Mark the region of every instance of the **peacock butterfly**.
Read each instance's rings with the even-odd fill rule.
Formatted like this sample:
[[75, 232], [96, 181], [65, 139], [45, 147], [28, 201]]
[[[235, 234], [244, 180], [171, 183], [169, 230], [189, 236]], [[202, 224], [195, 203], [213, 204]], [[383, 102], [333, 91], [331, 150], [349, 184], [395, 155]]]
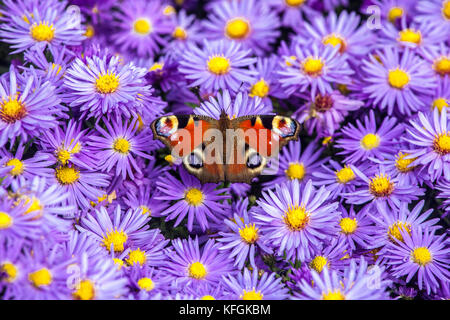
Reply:
[[181, 158], [186, 170], [194, 175], [203, 183], [225, 181], [250, 183], [253, 178], [261, 173], [267, 164], [269, 159], [276, 156], [282, 147], [292, 140], [298, 140], [300, 125], [295, 119], [278, 115], [251, 115], [230, 119], [223, 111], [219, 120], [201, 115], [173, 115], [160, 117], [152, 122], [151, 127], [155, 138], [160, 139], [171, 151], [173, 157]]

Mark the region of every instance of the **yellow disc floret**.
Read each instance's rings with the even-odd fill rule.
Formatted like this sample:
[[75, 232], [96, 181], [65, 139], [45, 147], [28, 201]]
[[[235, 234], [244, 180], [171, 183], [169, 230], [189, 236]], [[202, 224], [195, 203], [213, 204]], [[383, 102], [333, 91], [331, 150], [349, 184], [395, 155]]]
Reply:
[[151, 23], [148, 19], [144, 18], [138, 18], [134, 23], [133, 28], [136, 33], [140, 35], [147, 35], [152, 31], [152, 27]]
[[208, 70], [212, 73], [217, 75], [221, 75], [226, 74], [230, 71], [230, 60], [222, 55], [216, 55], [211, 57], [210, 57], [207, 63]]
[[308, 223], [310, 214], [309, 213], [304, 206], [300, 206], [296, 205], [288, 208], [283, 218], [284, 221], [290, 230], [295, 231], [299, 231], [304, 229]]
[[449, 75], [450, 73], [450, 57], [442, 56], [434, 61], [433, 65], [433, 69], [439, 74], [442, 76]]
[[259, 97], [263, 98], [267, 97], [270, 88], [268, 84], [263, 80], [265, 79], [261, 79], [253, 85], [250, 90], [249, 96], [252, 97], [258, 96]]
[[5, 212], [0, 211], [0, 230], [5, 229], [6, 229], [12, 226], [13, 222], [13, 218], [8, 214]]
[[22, 161], [16, 158], [14, 158], [9, 160], [8, 160], [5, 165], [6, 166], [10, 166], [14, 167], [10, 170], [9, 174], [13, 176], [18, 176], [22, 174], [24, 170], [24, 165]]
[[435, 138], [433, 142], [433, 148], [435, 152], [441, 155], [446, 155], [450, 153], [450, 132], [446, 132], [448, 133], [442, 133], [437, 136], [435, 136]]
[[96, 88], [99, 93], [103, 94], [107, 94], [114, 93], [117, 89], [119, 86], [119, 78], [115, 74], [111, 72], [112, 73], [107, 73], [103, 75], [99, 76], [95, 83]]
[[187, 32], [183, 27], [177, 26], [173, 32], [172, 35], [174, 38], [181, 40], [185, 40], [187, 37]]
[[388, 236], [390, 241], [394, 243], [396, 243], [395, 239], [396, 239], [402, 242], [404, 241], [402, 233], [408, 232], [406, 233], [411, 234], [411, 225], [405, 222], [399, 221], [397, 221], [397, 222], [389, 226], [388, 231]]
[[322, 43], [325, 45], [332, 45], [333, 47], [337, 47], [335, 46], [340, 45], [339, 52], [341, 53], [345, 52], [346, 46], [345, 40], [339, 35], [337, 35], [334, 33], [331, 34], [326, 36], [322, 39]]
[[15, 121], [20, 120], [25, 117], [25, 116], [27, 112], [23, 103], [19, 101], [18, 100], [18, 96], [14, 96], [16, 97], [9, 97], [8, 100], [4, 100], [0, 104], [0, 119], [5, 122], [10, 123], [14, 123]]
[[93, 282], [89, 280], [83, 280], [79, 282], [78, 287], [78, 288], [73, 294], [74, 299], [81, 300], [93, 300], [95, 296], [95, 287]]
[[449, 105], [449, 103], [447, 99], [445, 98], [438, 98], [434, 100], [432, 106], [433, 109], [437, 108], [440, 111], [438, 112], [442, 112], [443, 109], [448, 107]]
[[286, 175], [289, 179], [293, 180], [294, 179], [302, 180], [304, 177], [306, 173], [305, 167], [304, 167], [303, 163], [290, 163], [288, 169], [284, 171]]
[[323, 70], [324, 64], [320, 58], [307, 57], [303, 62], [302, 65], [303, 71], [307, 74], [311, 76], [316, 76], [320, 74], [321, 74], [322, 70]]
[[137, 283], [140, 289], [143, 290], [148, 291], [146, 292], [153, 290], [155, 286], [154, 282], [150, 278], [146, 277], [142, 277], [144, 278], [139, 279]]
[[390, 177], [386, 174], [379, 174], [372, 178], [369, 184], [369, 190], [374, 196], [379, 197], [386, 197], [390, 195], [391, 195], [394, 190], [394, 183], [390, 181]]
[[122, 252], [124, 249], [124, 245], [129, 237], [127, 235], [123, 230], [119, 231], [116, 228], [115, 230], [105, 233], [107, 234], [103, 237], [103, 241], [102, 245], [109, 251], [111, 250], [111, 246], [113, 247], [113, 251], [116, 252]]
[[428, 248], [424, 247], [418, 247], [413, 250], [411, 254], [411, 257], [413, 261], [421, 266], [424, 266], [431, 262], [433, 258], [431, 253]]
[[380, 137], [376, 134], [368, 133], [370, 134], [366, 134], [361, 140], [360, 143], [362, 147], [366, 150], [371, 150], [378, 147], [380, 143]]
[[328, 293], [323, 293], [322, 298], [324, 300], [345, 300], [345, 295], [341, 293], [342, 292], [338, 289], [337, 289], [333, 291], [330, 290]]
[[226, 23], [225, 29], [225, 33], [229, 38], [234, 39], [242, 39], [247, 37], [250, 31], [250, 24], [246, 19], [241, 17], [242, 18], [234, 18], [230, 20]]
[[399, 172], [406, 173], [413, 170], [415, 167], [416, 166], [411, 166], [411, 163], [415, 161], [416, 159], [417, 158], [405, 159], [409, 154], [407, 153], [403, 154], [402, 152], [398, 152], [400, 153], [396, 156], [396, 160], [395, 165]]
[[196, 279], [203, 279], [206, 277], [207, 273], [207, 271], [204, 265], [200, 262], [195, 262], [191, 264], [188, 269], [189, 276]]
[[30, 32], [31, 36], [35, 41], [40, 42], [45, 41], [49, 42], [53, 40], [55, 31], [53, 24], [48, 25], [50, 24], [47, 22], [42, 22], [38, 23], [34, 23], [30, 28]]
[[203, 201], [203, 195], [202, 191], [196, 188], [190, 188], [185, 194], [185, 201], [187, 201], [189, 205], [196, 206], [200, 205]]
[[389, 10], [388, 15], [388, 20], [392, 23], [394, 23], [397, 19], [402, 17], [404, 13], [404, 12], [403, 8], [399, 7], [393, 7]]
[[357, 223], [356, 218], [352, 218], [346, 217], [341, 219], [339, 224], [340, 224], [342, 234], [348, 234], [346, 235], [352, 234], [356, 231], [358, 223], [357, 225]]
[[409, 74], [404, 71], [398, 68], [396, 69], [390, 70], [388, 74], [388, 81], [391, 87], [398, 89], [402, 89], [409, 83], [410, 79]]
[[310, 267], [311, 268], [319, 273], [322, 272], [323, 268], [327, 265], [328, 261], [326, 257], [322, 256], [316, 256], [310, 263], [309, 265]]
[[138, 264], [141, 266], [143, 266], [147, 259], [145, 252], [146, 251], [141, 251], [139, 247], [138, 249], [134, 250], [131, 250], [127, 259], [126, 258], [126, 262], [130, 265], [133, 265]]
[[255, 224], [248, 224], [239, 230], [239, 233], [241, 237], [246, 243], [251, 244], [255, 243], [258, 239], [258, 228], [255, 227]]
[[127, 140], [123, 138], [118, 138], [114, 141], [113, 145], [113, 149], [117, 152], [123, 154], [128, 154], [130, 149], [130, 142]]
[[343, 168], [335, 172], [336, 174], [336, 178], [338, 183], [345, 184], [355, 179], [356, 176], [351, 168], [347, 166], [344, 166]]
[[247, 291], [244, 288], [242, 295], [239, 297], [243, 300], [263, 300], [263, 295], [260, 290], [257, 293], [255, 288], [251, 289], [253, 290]]
[[75, 183], [79, 178], [79, 171], [76, 169], [72, 167], [65, 166], [61, 166], [61, 167], [56, 168], [55, 173], [56, 173], [56, 177], [59, 183], [63, 185], [69, 185]]
[[47, 286], [51, 284], [52, 282], [52, 275], [50, 271], [46, 268], [43, 268], [28, 274], [28, 278], [31, 283], [36, 287], [38, 288]]
[[421, 35], [420, 31], [417, 31], [413, 29], [408, 28], [403, 30], [402, 29], [399, 33], [399, 36], [398, 41], [414, 43], [415, 44], [420, 44], [422, 38]]
[[303, 5], [306, 0], [285, 0], [285, 3], [289, 6], [293, 7], [297, 7]]
[[444, 2], [443, 5], [442, 9], [442, 13], [445, 19], [450, 20], [450, 0], [448, 0]]
[[[3, 280], [10, 283], [14, 281], [17, 277], [18, 271], [17, 267], [12, 263], [10, 262], [3, 262], [0, 266], [0, 273], [2, 273], [6, 274], [7, 277], [2, 278], [2, 280]], [[0, 228], [1, 230], [1, 225]]]

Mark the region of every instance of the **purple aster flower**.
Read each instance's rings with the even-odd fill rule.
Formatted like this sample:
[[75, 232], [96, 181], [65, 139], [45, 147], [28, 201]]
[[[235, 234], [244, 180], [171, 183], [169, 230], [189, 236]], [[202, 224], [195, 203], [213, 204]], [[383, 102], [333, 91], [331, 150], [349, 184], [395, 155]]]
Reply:
[[142, 214], [147, 215], [150, 217], [159, 217], [164, 209], [166, 209], [166, 205], [164, 201], [158, 200], [156, 198], [160, 193], [152, 186], [146, 185], [142, 185], [136, 190], [132, 190], [126, 193], [123, 199], [124, 203], [129, 207], [133, 209], [142, 209]]
[[172, 39], [164, 49], [164, 53], [169, 56], [180, 57], [183, 55], [184, 51], [187, 47], [187, 43], [201, 44], [203, 37], [201, 26], [200, 22], [195, 19], [197, 18], [193, 15], [188, 15], [185, 10], [182, 10], [173, 16], [173, 24], [174, 26], [171, 33]]
[[350, 111], [354, 111], [360, 109], [364, 104], [362, 101], [350, 99], [337, 91], [334, 91], [328, 94], [317, 94], [315, 98], [311, 99], [306, 93], [304, 97], [308, 102], [296, 110], [292, 116], [293, 118], [297, 119], [300, 123], [304, 124], [309, 135], [312, 135], [315, 130], [320, 137], [332, 136], [339, 127], [341, 123]]
[[107, 252], [100, 247], [94, 237], [90, 236], [88, 232], [81, 233], [77, 230], [73, 229], [69, 231], [69, 239], [62, 244], [62, 249], [64, 253], [68, 256], [72, 256], [80, 258], [83, 255], [87, 255], [88, 260], [89, 258], [109, 257], [108, 256]]
[[21, 137], [25, 142], [31, 137], [35, 136], [42, 131], [59, 125], [55, 116], [62, 116], [63, 107], [59, 104], [61, 100], [56, 96], [54, 86], [48, 81], [43, 82], [34, 72], [29, 72], [21, 74], [17, 73], [12, 65], [9, 71], [0, 78], [0, 93], [1, 97], [0, 106], [0, 146], [4, 146], [8, 139], [14, 140], [17, 137]]
[[275, 13], [269, 10], [265, 3], [258, 3], [254, 0], [241, 1], [235, 0], [229, 1], [221, 1], [211, 5], [211, 12], [208, 16], [208, 20], [203, 23], [207, 37], [212, 40], [226, 39], [231, 43], [237, 42], [242, 44], [244, 48], [251, 49], [254, 53], [259, 55], [263, 54], [271, 49], [271, 45], [275, 42], [280, 33], [278, 30], [279, 24], [279, 20]]
[[109, 172], [115, 169], [115, 175], [121, 175], [124, 180], [127, 176], [134, 180], [133, 172], [142, 173], [136, 162], [136, 157], [140, 157], [148, 159], [152, 157], [147, 153], [149, 149], [148, 143], [151, 139], [149, 136], [149, 130], [137, 131], [137, 120], [124, 122], [120, 119], [111, 122], [104, 122], [106, 130], [102, 128], [98, 123], [96, 126], [96, 130], [101, 136], [92, 135], [88, 144], [96, 154], [96, 156], [99, 160], [97, 165], [100, 170], [105, 172]]
[[427, 50], [423, 50], [422, 55], [426, 62], [433, 71], [440, 79], [440, 83], [448, 81], [447, 79], [450, 75], [450, 47], [444, 44], [446, 43], [442, 43], [438, 46], [431, 47]]
[[254, 222], [249, 216], [247, 211], [248, 199], [246, 198], [238, 208], [241, 207], [242, 210], [235, 212], [232, 219], [225, 219], [223, 223], [227, 226], [218, 234], [222, 237], [216, 240], [221, 243], [219, 249], [226, 252], [230, 260], [234, 260], [234, 264], [239, 269], [243, 268], [248, 259], [252, 268], [256, 268], [255, 257], [258, 251], [262, 250], [262, 252], [271, 253], [271, 249], [264, 245], [263, 240], [260, 236], [259, 231]]
[[446, 25], [447, 29], [446, 33], [448, 34], [450, 27], [450, 2], [446, 0], [421, 0], [417, 2], [416, 9], [417, 13], [415, 19], [415, 20], [419, 22], [426, 22], [432, 25]]
[[377, 203], [375, 207], [368, 211], [368, 214], [374, 222], [377, 229], [375, 233], [372, 237], [370, 247], [380, 248], [376, 255], [383, 257], [388, 249], [390, 244], [396, 244], [399, 242], [404, 242], [404, 233], [411, 234], [412, 230], [416, 230], [419, 228], [428, 229], [432, 231], [439, 229], [441, 227], [435, 224], [439, 221], [439, 218], [429, 219], [429, 218], [433, 211], [432, 209], [422, 212], [425, 203], [422, 199], [412, 210], [409, 210], [407, 204], [403, 203], [399, 208], [391, 209], [383, 203]]
[[128, 0], [120, 4], [119, 9], [114, 15], [115, 20], [113, 26], [116, 29], [111, 37], [115, 45], [123, 51], [134, 51], [138, 56], [145, 57], [153, 56], [160, 51], [159, 45], [164, 45], [168, 42], [162, 36], [171, 32], [171, 22], [169, 18], [163, 14], [162, 2], [158, 1], [149, 2], [144, 0]]
[[420, 227], [412, 229], [410, 233], [405, 231], [401, 232], [404, 241], [396, 240], [396, 244], [392, 244], [388, 246], [386, 255], [387, 263], [391, 268], [391, 276], [398, 277], [406, 276], [406, 282], [410, 282], [417, 273], [417, 282], [419, 290], [426, 289], [427, 293], [434, 292], [438, 289], [439, 285], [438, 279], [445, 282], [450, 282], [450, 271], [449, 267], [450, 261], [450, 248], [445, 242], [445, 234], [438, 236], [432, 231]]
[[373, 100], [373, 104], [382, 110], [387, 109], [389, 116], [394, 112], [409, 116], [413, 113], [425, 107], [424, 101], [424, 97], [432, 95], [433, 91], [437, 84], [432, 72], [426, 65], [425, 61], [421, 59], [413, 52], [407, 49], [401, 53], [397, 48], [388, 47], [375, 55], [370, 55], [369, 60], [364, 60], [362, 68], [363, 74], [363, 83], [362, 92], [367, 95], [368, 99]]
[[253, 98], [258, 97], [262, 99], [263, 103], [269, 107], [272, 107], [271, 97], [279, 99], [283, 99], [287, 98], [279, 82], [279, 76], [278, 72], [279, 68], [279, 58], [275, 56], [272, 56], [268, 58], [258, 58], [255, 66], [251, 65], [249, 69], [256, 72], [257, 74], [251, 84], [247, 84], [243, 87], [249, 91], [249, 96]]
[[122, 115], [128, 118], [136, 116], [140, 113], [147, 112], [151, 114], [159, 114], [164, 105], [163, 102], [151, 96], [153, 91], [150, 86], [146, 85], [145, 77], [146, 69], [136, 67], [131, 63], [121, 64], [119, 56], [109, 57], [105, 55], [101, 56], [94, 55], [91, 57], [86, 57], [84, 62], [78, 57], [73, 63], [66, 73], [64, 81], [64, 85], [67, 90], [66, 100], [70, 101], [70, 106], [79, 109], [84, 117], [100, 117], [102, 114], [111, 117], [114, 113], [117, 117]]
[[432, 113], [423, 114], [420, 111], [417, 119], [410, 120], [411, 127], [407, 127], [408, 136], [404, 139], [412, 145], [412, 148], [404, 151], [408, 153], [407, 159], [415, 159], [412, 164], [421, 166], [420, 172], [423, 170], [430, 175], [431, 181], [435, 181], [442, 176], [448, 181], [450, 181], [450, 117], [447, 116], [447, 108], [443, 108], [441, 112], [436, 107]]
[[350, 253], [355, 252], [358, 248], [366, 249], [371, 247], [373, 238], [378, 230], [371, 219], [368, 214], [368, 210], [363, 209], [358, 212], [355, 212], [353, 204], [347, 212], [344, 206], [340, 205], [341, 217], [339, 224], [340, 228], [339, 238], [344, 239], [350, 248]]
[[278, 158], [272, 159], [266, 172], [271, 174], [273, 169], [277, 170], [274, 174], [275, 176], [273, 180], [263, 183], [264, 189], [271, 188], [287, 181], [296, 180], [300, 182], [306, 181], [310, 179], [314, 179], [313, 174], [314, 172], [323, 171], [322, 166], [329, 159], [328, 157], [321, 159], [320, 158], [323, 152], [323, 148], [317, 148], [317, 143], [315, 140], [311, 141], [307, 147], [302, 151], [301, 140], [297, 141], [291, 141], [281, 152]]
[[20, 291], [24, 288], [21, 285], [21, 284], [25, 275], [26, 266], [24, 265], [24, 261], [22, 253], [23, 241], [18, 239], [17, 240], [7, 244], [3, 237], [3, 241], [0, 241], [0, 289], [2, 292], [2, 299], [9, 300], [21, 295]]
[[200, 86], [201, 89], [211, 92], [216, 92], [220, 89], [227, 89], [234, 92], [238, 91], [242, 83], [251, 83], [256, 72], [246, 68], [256, 62], [256, 58], [249, 57], [251, 50], [244, 50], [239, 42], [226, 42], [223, 40], [210, 42], [204, 40], [202, 49], [192, 44], [188, 44], [187, 48], [183, 55], [183, 59], [179, 62], [180, 66], [179, 71], [185, 75], [185, 78], [191, 81], [190, 87]]
[[400, 22], [404, 16], [407, 21], [411, 21], [415, 14], [415, 2], [408, 0], [382, 0], [378, 1], [374, 0], [371, 4], [376, 5], [380, 8], [381, 18], [384, 21], [388, 21], [395, 25], [400, 25]]
[[225, 289], [231, 292], [228, 299], [237, 300], [283, 300], [288, 298], [288, 290], [282, 283], [280, 278], [275, 277], [276, 273], [261, 272], [257, 269], [253, 269], [251, 273], [246, 267], [242, 273], [238, 273], [236, 276], [230, 275], [223, 277], [222, 281], [225, 286]]
[[296, 26], [300, 34], [296, 37], [294, 41], [304, 43], [313, 39], [326, 45], [338, 47], [340, 53], [346, 53], [350, 56], [349, 61], [350, 64], [358, 64], [360, 57], [365, 55], [370, 51], [375, 40], [374, 35], [365, 25], [360, 26], [360, 17], [354, 12], [349, 13], [343, 10], [338, 16], [333, 10], [327, 17], [320, 16], [312, 20], [312, 24], [307, 23]]
[[348, 267], [349, 263], [349, 255], [348, 251], [347, 242], [342, 238], [334, 238], [328, 243], [322, 243], [322, 245], [316, 248], [310, 258], [305, 261], [311, 270], [321, 273], [323, 269], [336, 270], [339, 274]]
[[81, 232], [85, 232], [96, 240], [99, 246], [111, 253], [121, 253], [130, 248], [137, 242], [142, 240], [142, 237], [146, 237], [150, 234], [147, 232], [148, 226], [148, 216], [142, 214], [140, 210], [134, 210], [130, 209], [123, 213], [119, 204], [113, 210], [111, 216], [107, 210], [103, 207], [91, 214], [87, 214], [76, 227]]
[[319, 16], [321, 12], [315, 11], [310, 5], [314, 2], [310, 0], [268, 0], [267, 3], [272, 9], [281, 14], [281, 25], [283, 26], [295, 28], [297, 26], [304, 25], [304, 16], [311, 20]]
[[202, 102], [199, 107], [194, 109], [195, 114], [208, 116], [217, 119], [219, 119], [222, 112], [225, 112], [231, 120], [232, 119], [248, 115], [259, 115], [268, 114], [272, 112], [271, 106], [264, 103], [262, 99], [256, 97], [252, 99], [244, 92], [238, 92], [234, 98], [232, 98], [228, 90], [223, 90], [223, 93], [218, 93], [216, 97], [210, 97], [208, 101]]
[[67, 201], [67, 204], [72, 205], [76, 205], [84, 209], [89, 208], [90, 206], [90, 201], [97, 201], [103, 194], [101, 188], [106, 188], [109, 184], [109, 176], [105, 174], [78, 167], [74, 165], [69, 164], [59, 166], [54, 169], [54, 177], [51, 183], [55, 183], [59, 185], [59, 189], [69, 194]]
[[128, 292], [128, 281], [109, 258], [100, 256], [101, 257], [90, 257], [85, 253], [81, 255], [79, 266], [75, 267], [68, 267], [68, 274], [71, 270], [75, 270], [78, 272], [77, 279], [72, 283], [68, 282], [71, 290], [72, 299], [77, 300], [107, 300], [116, 299], [125, 296]]
[[364, 116], [364, 125], [358, 118], [356, 121], [356, 126], [351, 123], [341, 129], [342, 137], [336, 141], [336, 147], [343, 150], [336, 154], [346, 156], [344, 162], [353, 164], [364, 161], [370, 157], [384, 159], [385, 155], [391, 153], [395, 145], [398, 144], [397, 138], [403, 133], [404, 129], [403, 124], [397, 124], [396, 118], [385, 117], [379, 128], [377, 128], [374, 111], [370, 110], [369, 115]]
[[388, 281], [384, 279], [384, 270], [377, 266], [370, 268], [365, 260], [362, 258], [357, 263], [355, 259], [350, 260], [350, 267], [346, 269], [343, 275], [339, 276], [336, 271], [330, 271], [326, 268], [319, 274], [312, 270], [312, 276], [314, 285], [304, 280], [300, 284], [301, 294], [295, 294], [296, 298], [307, 300], [386, 300], [389, 296], [387, 291]]
[[424, 49], [429, 48], [443, 42], [448, 38], [446, 35], [446, 30], [449, 30], [448, 26], [429, 23], [430, 22], [424, 22], [417, 24], [413, 22], [408, 24], [405, 18], [401, 18], [401, 22], [400, 31], [393, 24], [388, 24], [381, 28], [381, 36], [378, 40], [376, 47], [381, 48], [388, 46], [395, 46], [401, 49], [408, 48], [411, 50], [418, 52], [423, 52]]
[[176, 201], [170, 205], [159, 215], [166, 216], [166, 221], [176, 219], [174, 227], [178, 226], [187, 215], [187, 227], [189, 231], [192, 231], [195, 220], [204, 232], [209, 226], [208, 219], [217, 223], [222, 222], [222, 219], [227, 216], [227, 205], [221, 202], [231, 197], [225, 193], [229, 190], [226, 188], [217, 189], [218, 184], [212, 183], [201, 184], [199, 180], [188, 173], [185, 169], [180, 167], [178, 171], [180, 180], [168, 173], [158, 179], [156, 183], [158, 189], [161, 194], [154, 199], [167, 201], [168, 205], [172, 201]]
[[[343, 166], [337, 162], [333, 160], [329, 160], [328, 165], [322, 165], [323, 170], [314, 171], [311, 175], [315, 177], [315, 184], [319, 186], [325, 186], [327, 190], [331, 192], [329, 197], [332, 199], [336, 199], [344, 193], [351, 193], [355, 191], [357, 187], [361, 186], [365, 182], [355, 174], [350, 166], [346, 165]], [[363, 163], [358, 165], [359, 169], [364, 172], [369, 169], [369, 165], [367, 163]]]
[[95, 168], [97, 164], [97, 160], [94, 156], [93, 151], [87, 144], [87, 139], [90, 135], [90, 131], [81, 129], [82, 123], [70, 120], [67, 125], [59, 126], [51, 130], [44, 131], [42, 135], [39, 139], [43, 152], [47, 153], [54, 163], [57, 163], [61, 165], [66, 165], [70, 163], [82, 168], [89, 169]]
[[194, 299], [205, 300], [225, 300], [227, 297], [227, 293], [223, 290], [223, 286], [221, 282], [217, 286], [209, 284], [200, 284], [194, 287], [188, 287], [186, 288], [186, 292], [187, 294], [191, 294], [196, 298]]
[[338, 229], [339, 213], [337, 210], [338, 202], [327, 202], [330, 192], [323, 187], [317, 189], [312, 186], [312, 181], [310, 180], [305, 184], [302, 187], [297, 179], [280, 185], [276, 185], [275, 192], [271, 190], [264, 192], [261, 200], [257, 200], [258, 207], [255, 208], [254, 217], [262, 235], [267, 241], [265, 245], [273, 247], [278, 256], [286, 256], [286, 259], [297, 259], [303, 261], [310, 258], [313, 250], [319, 246], [322, 241], [329, 240], [331, 235], [337, 234]]
[[354, 204], [361, 204], [381, 202], [387, 203], [392, 208], [398, 208], [402, 202], [409, 203], [414, 200], [417, 200], [419, 196], [423, 195], [425, 190], [419, 187], [415, 184], [400, 184], [398, 177], [391, 177], [386, 171], [386, 167], [380, 163], [375, 170], [371, 170], [369, 174], [367, 175], [351, 164], [352, 171], [363, 180], [364, 180], [365, 184], [357, 188], [354, 192], [346, 193], [342, 195], [347, 203]]
[[31, 158], [24, 159], [24, 155], [29, 152], [25, 152], [25, 144], [20, 143], [15, 150], [14, 154], [9, 152], [4, 148], [0, 148], [0, 176], [3, 178], [0, 184], [5, 187], [8, 187], [13, 181], [23, 181], [26, 179], [31, 179], [35, 176], [48, 177], [52, 176], [52, 169], [48, 168], [54, 163], [47, 154], [40, 152], [35, 153]]
[[164, 271], [157, 270], [157, 269], [146, 266], [141, 267], [137, 265], [132, 267], [127, 272], [127, 276], [131, 288], [134, 293], [136, 298], [140, 300], [144, 299], [148, 299], [155, 296], [157, 294], [166, 294], [170, 286], [170, 277], [166, 275]]
[[[339, 54], [338, 47], [326, 46], [314, 42], [307, 45], [297, 43], [294, 52], [288, 56], [283, 58], [289, 60], [289, 64], [282, 64], [282, 68], [279, 72], [280, 76], [280, 82], [288, 95], [298, 92], [309, 91], [312, 99], [320, 92], [322, 95], [333, 92], [332, 83], [347, 84], [351, 84], [351, 76], [354, 72], [348, 64], [346, 54]], [[294, 59], [288, 58], [294, 55]]]
[[218, 284], [222, 276], [235, 273], [229, 260], [225, 255], [220, 253], [218, 246], [212, 239], [208, 240], [203, 246], [201, 251], [197, 239], [188, 238], [187, 240], [176, 239], [172, 240], [172, 245], [175, 251], [168, 256], [168, 261], [165, 262], [165, 270], [173, 277], [175, 285], [195, 287], [203, 283], [208, 284]]

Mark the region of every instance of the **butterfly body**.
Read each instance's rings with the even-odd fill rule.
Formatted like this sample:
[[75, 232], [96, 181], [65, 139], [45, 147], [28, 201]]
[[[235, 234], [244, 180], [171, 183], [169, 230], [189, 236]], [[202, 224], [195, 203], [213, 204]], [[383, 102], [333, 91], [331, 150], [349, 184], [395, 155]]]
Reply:
[[154, 136], [165, 144], [171, 151], [173, 156], [181, 158], [187, 171], [196, 176], [203, 183], [225, 181], [250, 183], [252, 179], [261, 173], [270, 159], [276, 156], [281, 148], [291, 140], [297, 140], [300, 129], [299, 123], [295, 120], [287, 117], [276, 115], [247, 116], [231, 119], [223, 112], [219, 120], [210, 117], [199, 115], [172, 115], [159, 118], [152, 122], [151, 126]]

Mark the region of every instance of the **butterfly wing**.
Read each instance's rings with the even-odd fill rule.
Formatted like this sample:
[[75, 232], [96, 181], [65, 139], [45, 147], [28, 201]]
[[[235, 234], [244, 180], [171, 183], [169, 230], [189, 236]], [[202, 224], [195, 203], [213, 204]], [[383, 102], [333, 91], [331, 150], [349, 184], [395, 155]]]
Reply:
[[232, 149], [227, 149], [225, 175], [226, 181], [237, 182], [243, 182], [250, 183], [252, 179], [261, 173], [267, 164], [270, 158], [275, 157], [279, 152], [282, 147], [292, 140], [297, 140], [300, 130], [300, 124], [294, 119], [287, 117], [276, 115], [263, 115], [259, 116], [246, 116], [233, 119], [230, 126], [235, 132], [233, 139], [230, 142], [229, 135], [227, 135], [227, 145], [232, 146]]
[[202, 183], [224, 181], [224, 168], [221, 156], [222, 152], [214, 152], [214, 145], [221, 145], [219, 139], [211, 140], [211, 134], [220, 133], [219, 121], [210, 117], [195, 115], [172, 115], [159, 118], [152, 122], [151, 127], [155, 138], [161, 141], [170, 149], [172, 156], [182, 159], [183, 164], [188, 172], [196, 176]]

